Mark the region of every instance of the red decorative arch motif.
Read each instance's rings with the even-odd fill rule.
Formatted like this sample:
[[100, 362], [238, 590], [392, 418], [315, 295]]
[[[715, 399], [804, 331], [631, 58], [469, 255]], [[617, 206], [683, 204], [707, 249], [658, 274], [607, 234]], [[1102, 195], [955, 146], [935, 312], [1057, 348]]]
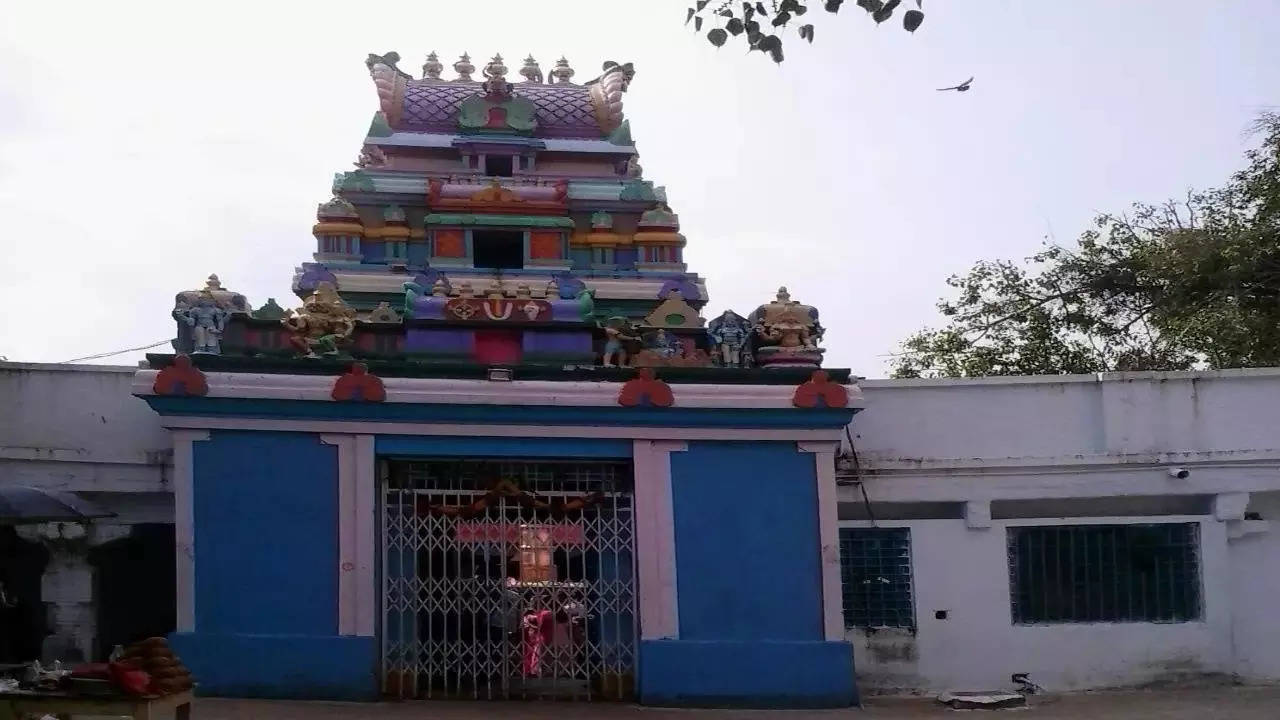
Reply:
[[361, 363], [355, 363], [347, 373], [341, 376], [335, 381], [331, 394], [332, 398], [337, 401], [374, 402], [383, 402], [386, 398], [385, 388], [381, 379], [367, 372], [367, 366]]
[[194, 367], [189, 356], [181, 354], [175, 357], [171, 365], [162, 369], [157, 375], [153, 384], [153, 391], [159, 395], [184, 396], [205, 396], [208, 392], [208, 387], [205, 375], [198, 369]]
[[800, 408], [843, 408], [848, 406], [848, 392], [843, 385], [830, 381], [827, 373], [821, 370], [817, 370], [812, 373], [810, 379], [798, 386], [793, 396], [793, 406]]
[[654, 377], [653, 372], [650, 368], [641, 368], [638, 372], [638, 376], [624, 383], [619, 393], [618, 400], [619, 405], [626, 407], [635, 407], [646, 403], [655, 407], [671, 407], [674, 403], [674, 397], [669, 384]]

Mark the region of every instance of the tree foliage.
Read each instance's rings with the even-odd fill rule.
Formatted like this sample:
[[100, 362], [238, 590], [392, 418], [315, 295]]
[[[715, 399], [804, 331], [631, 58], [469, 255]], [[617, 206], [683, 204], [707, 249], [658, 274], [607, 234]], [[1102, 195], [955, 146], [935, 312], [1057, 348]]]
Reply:
[[[784, 60], [783, 38], [789, 28], [795, 28], [800, 39], [812, 43], [816, 35], [812, 16], [806, 17], [812, 3], [807, 0], [778, 0], [747, 2], [698, 0], [686, 12], [686, 25], [692, 24], [695, 31], [701, 33], [705, 24], [712, 27], [706, 33], [706, 39], [716, 47], [724, 46], [732, 37], [746, 43], [748, 51], [761, 51], [778, 64]], [[855, 5], [863, 10], [878, 24], [889, 21], [902, 4], [902, 0], [856, 0]], [[914, 0], [915, 7], [901, 14], [904, 30], [915, 32], [923, 22], [922, 0]], [[831, 15], [839, 12], [846, 0], [823, 0], [822, 8]]]
[[1270, 366], [1280, 365], [1280, 113], [1264, 113], [1255, 124], [1261, 142], [1246, 154], [1247, 165], [1222, 186], [1158, 205], [1135, 204], [1128, 213], [1100, 215], [1072, 248], [1052, 244], [1023, 263], [1002, 260], [978, 262], [967, 274], [948, 279], [956, 295], [937, 305], [948, 323], [940, 329], [926, 329], [908, 338], [891, 364], [894, 377], [1045, 374]]

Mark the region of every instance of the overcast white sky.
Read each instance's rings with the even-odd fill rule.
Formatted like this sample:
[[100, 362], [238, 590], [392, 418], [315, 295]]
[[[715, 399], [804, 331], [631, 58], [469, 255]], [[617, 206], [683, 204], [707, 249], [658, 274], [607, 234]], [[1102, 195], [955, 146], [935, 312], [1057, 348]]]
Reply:
[[[377, 101], [363, 62], [366, 53], [397, 50], [414, 76], [431, 49], [448, 65], [465, 49], [479, 62], [500, 51], [512, 66], [531, 51], [546, 69], [566, 53], [583, 81], [607, 59], [634, 62], [638, 73], [624, 102], [647, 177], [665, 186], [689, 241], [686, 260], [710, 285], [712, 316], [727, 306], [745, 314], [786, 283], [795, 298], [821, 308], [827, 331], [828, 364], [879, 377], [901, 339], [938, 319], [934, 307], [948, 277], [981, 258], [1025, 257], [1051, 232], [1060, 242], [1075, 238], [1094, 213], [1218, 183], [1241, 164], [1248, 122], [1260, 109], [1280, 105], [1280, 1], [1205, 3], [1198, 0], [929, 0], [925, 25], [912, 37], [896, 24], [876, 28], [851, 1], [834, 17], [813, 1], [818, 41], [809, 49], [793, 39], [782, 67], [732, 45], [717, 51], [682, 25], [685, 3], [654, 0], [391, 2], [0, 2], [0, 307], [0, 354], [12, 360], [52, 362], [159, 341], [174, 333], [169, 313], [175, 292], [199, 287], [211, 271], [257, 306], [271, 296], [292, 307], [291, 270], [315, 249], [309, 231], [335, 171], [350, 169]], [[976, 75], [967, 95], [933, 91]], [[133, 363], [138, 352], [107, 361]]]

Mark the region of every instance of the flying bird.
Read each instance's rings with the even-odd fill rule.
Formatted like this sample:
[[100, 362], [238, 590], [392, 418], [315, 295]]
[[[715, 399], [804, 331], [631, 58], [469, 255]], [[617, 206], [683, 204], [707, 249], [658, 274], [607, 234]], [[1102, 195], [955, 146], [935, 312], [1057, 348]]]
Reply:
[[974, 78], [972, 77], [958, 85], [950, 87], [936, 89], [939, 91], [949, 91], [954, 90], [958, 92], [965, 92], [969, 90]]

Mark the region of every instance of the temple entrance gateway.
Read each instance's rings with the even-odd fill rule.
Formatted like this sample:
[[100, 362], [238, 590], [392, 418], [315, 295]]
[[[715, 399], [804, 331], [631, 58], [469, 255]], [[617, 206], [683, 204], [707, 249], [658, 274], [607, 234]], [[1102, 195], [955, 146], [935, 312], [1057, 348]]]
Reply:
[[628, 462], [559, 460], [463, 460], [453, 459], [391, 459], [381, 461], [382, 557], [381, 691], [396, 698], [563, 699], [633, 699], [637, 632], [632, 473]]
[[[132, 386], [173, 431], [178, 624], [173, 643], [205, 694], [303, 699], [450, 698], [632, 699], [663, 706], [844, 707], [856, 702], [851, 650], [841, 623], [834, 448], [861, 401], [847, 369], [822, 369], [820, 313], [783, 289], [748, 315], [725, 312], [708, 324], [706, 282], [685, 265], [679, 217], [639, 164], [623, 100], [636, 71], [630, 63], [605, 62], [599, 75], [579, 83], [565, 58], [546, 76], [530, 56], [512, 83], [500, 54], [480, 67], [464, 54], [447, 81], [434, 54], [415, 79], [390, 54], [366, 56], [378, 103], [354, 170], [335, 177], [332, 197], [316, 207], [314, 261], [302, 262], [289, 285], [302, 301], [295, 311], [271, 300], [257, 308], [212, 276], [205, 288], [175, 295], [176, 355], [151, 355]], [[260, 552], [260, 528], [276, 528], [271, 552]]]

